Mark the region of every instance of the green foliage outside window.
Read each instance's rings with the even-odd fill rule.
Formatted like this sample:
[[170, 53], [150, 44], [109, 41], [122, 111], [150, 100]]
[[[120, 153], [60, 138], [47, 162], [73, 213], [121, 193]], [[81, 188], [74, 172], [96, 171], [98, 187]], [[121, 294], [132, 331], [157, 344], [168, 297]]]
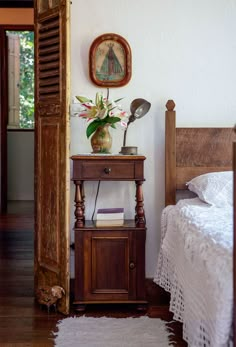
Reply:
[[30, 31], [9, 31], [13, 34], [17, 34], [20, 38], [20, 83], [19, 87], [20, 101], [20, 119], [19, 123], [20, 128], [34, 128], [34, 32]]

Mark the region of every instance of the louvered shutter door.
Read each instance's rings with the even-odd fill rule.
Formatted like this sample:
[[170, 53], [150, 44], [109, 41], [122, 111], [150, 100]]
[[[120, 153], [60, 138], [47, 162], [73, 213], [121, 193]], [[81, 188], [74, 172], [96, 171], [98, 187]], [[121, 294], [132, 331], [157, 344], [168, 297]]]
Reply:
[[36, 158], [35, 190], [36, 194], [35, 251], [35, 289], [45, 285], [59, 285], [65, 289], [66, 295], [60, 300], [58, 309], [66, 315], [69, 311], [69, 188], [70, 184], [69, 167], [69, 88], [70, 84], [69, 75], [69, 1], [37, 0], [35, 6], [35, 32], [36, 90], [35, 94], [36, 104], [36, 128], [35, 132]]

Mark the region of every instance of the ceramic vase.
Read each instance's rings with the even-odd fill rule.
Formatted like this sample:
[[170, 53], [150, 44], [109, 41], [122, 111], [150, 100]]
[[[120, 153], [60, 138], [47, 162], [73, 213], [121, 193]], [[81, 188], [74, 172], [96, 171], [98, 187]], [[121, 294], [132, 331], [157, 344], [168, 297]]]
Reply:
[[106, 124], [108, 125], [98, 127], [94, 133], [91, 138], [92, 153], [110, 153], [110, 152], [112, 145], [112, 138], [109, 131], [109, 124]]

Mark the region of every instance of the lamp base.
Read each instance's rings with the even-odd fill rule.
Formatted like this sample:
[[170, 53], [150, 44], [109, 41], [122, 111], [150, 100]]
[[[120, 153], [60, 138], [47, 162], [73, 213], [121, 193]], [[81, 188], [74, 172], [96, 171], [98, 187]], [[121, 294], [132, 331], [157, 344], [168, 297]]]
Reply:
[[126, 155], [137, 155], [137, 147], [133, 146], [125, 146], [121, 147], [120, 155], [121, 154]]

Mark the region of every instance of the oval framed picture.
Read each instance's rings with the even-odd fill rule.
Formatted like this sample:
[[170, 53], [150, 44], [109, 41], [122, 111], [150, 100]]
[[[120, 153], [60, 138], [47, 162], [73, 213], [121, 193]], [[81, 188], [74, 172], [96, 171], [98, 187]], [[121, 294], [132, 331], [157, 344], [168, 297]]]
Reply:
[[108, 33], [100, 36], [95, 39], [92, 44], [90, 48], [89, 55], [89, 72], [91, 80], [98, 86], [107, 87], [118, 87], [126, 85], [130, 81], [132, 72], [132, 58], [131, 51], [130, 47], [128, 43], [124, 38], [117, 34], [112, 33]]

